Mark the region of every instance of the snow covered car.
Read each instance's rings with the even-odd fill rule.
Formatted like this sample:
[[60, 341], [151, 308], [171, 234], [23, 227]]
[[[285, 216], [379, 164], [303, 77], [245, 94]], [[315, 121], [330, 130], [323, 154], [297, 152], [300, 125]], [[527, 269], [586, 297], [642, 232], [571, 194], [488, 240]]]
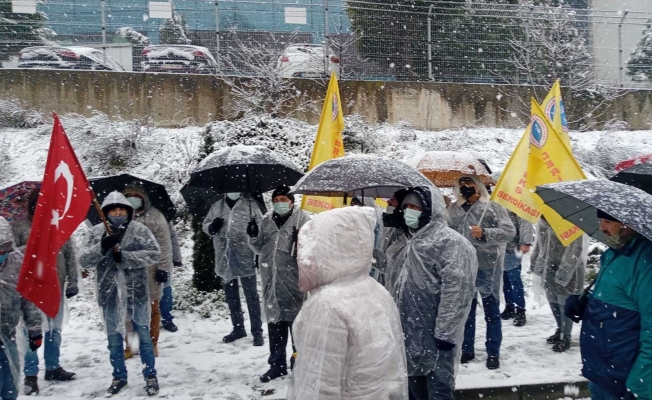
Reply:
[[277, 67], [281, 71], [281, 76], [285, 78], [302, 77], [307, 77], [311, 78], [329, 76], [334, 71], [339, 78], [340, 72], [340, 60], [329, 48], [327, 57], [326, 57], [323, 45], [313, 44], [298, 44], [288, 46], [278, 60]]
[[54, 46], [36, 46], [22, 49], [19, 54], [18, 68], [33, 69], [61, 69], [92, 70], [125, 71], [123, 67], [114, 59], [108, 55], [105, 57], [102, 51], [94, 48], [75, 46], [60, 47]]
[[216, 73], [218, 69], [218, 64], [208, 49], [204, 47], [189, 45], [153, 45], [145, 48], [142, 52], [142, 59], [141, 64], [144, 72], [163, 72], [178, 73], [211, 74]]

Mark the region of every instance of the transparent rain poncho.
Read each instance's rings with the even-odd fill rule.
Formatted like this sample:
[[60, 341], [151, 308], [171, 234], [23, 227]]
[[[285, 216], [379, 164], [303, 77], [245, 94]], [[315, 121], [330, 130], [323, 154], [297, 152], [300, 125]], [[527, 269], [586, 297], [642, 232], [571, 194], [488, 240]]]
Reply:
[[[247, 227], [252, 217], [260, 225], [263, 217], [257, 202], [245, 192], [241, 196], [232, 209], [226, 203], [224, 197], [216, 202], [211, 208], [202, 225], [203, 231], [213, 238], [213, 243], [215, 251], [215, 273], [225, 281], [225, 283], [239, 277], [255, 276], [254, 253], [248, 243]], [[208, 228], [215, 218], [222, 218], [224, 221], [216, 235], [210, 235]]]
[[[447, 226], [445, 215], [445, 204], [440, 191], [433, 186], [429, 187], [432, 210], [431, 219], [429, 223], [414, 233], [411, 239], [401, 230], [394, 242], [387, 250], [388, 269], [386, 286], [394, 298], [399, 308], [405, 339], [409, 376], [424, 376], [438, 368], [439, 353], [435, 339], [455, 344], [458, 355], [461, 351], [464, 328], [475, 292], [475, 285], [478, 262], [474, 248], [465, 238]], [[455, 359], [456, 366], [460, 358], [457, 355]]]
[[294, 228], [299, 229], [311, 218], [295, 204], [289, 218], [279, 229], [272, 217], [273, 213], [266, 214], [259, 228], [259, 236], [249, 239], [250, 246], [259, 257], [259, 270], [262, 282], [264, 311], [268, 322], [275, 323], [282, 321], [293, 321], [300, 310], [304, 299], [304, 293], [299, 290], [298, 282], [299, 274], [296, 258], [292, 254], [293, 243], [292, 239]]
[[[516, 230], [504, 208], [490, 201], [488, 192], [485, 187], [476, 176], [468, 176], [473, 178], [481, 193], [481, 197], [467, 212], [461, 207], [466, 201], [460, 194], [460, 189], [457, 183], [453, 189], [457, 200], [448, 207], [448, 220], [449, 226], [461, 234], [470, 241], [475, 248], [477, 253], [479, 268], [476, 283], [476, 287], [483, 299], [491, 295], [500, 300], [501, 285], [503, 280], [504, 262], [507, 243], [515, 237]], [[474, 239], [471, 235], [470, 227], [478, 224], [485, 209], [487, 209], [481, 224], [484, 234], [484, 239]]]
[[[517, 215], [511, 211], [507, 210], [507, 212], [516, 230], [516, 233], [514, 237], [507, 245], [506, 250], [509, 251], [514, 252], [523, 244], [527, 244], [531, 245], [534, 244], [535, 238], [535, 226]], [[513, 268], [516, 268], [516, 265], [513, 265]]]
[[[86, 269], [96, 268], [96, 291], [99, 308], [105, 324], [105, 329], [108, 335], [119, 333], [125, 335], [125, 321], [132, 321], [141, 326], [150, 326], [151, 306], [148, 286], [148, 266], [158, 262], [160, 254], [160, 248], [152, 232], [141, 223], [131, 221], [128, 226], [120, 243], [122, 255], [122, 263], [118, 264], [114, 261], [111, 249], [102, 255], [101, 240], [106, 232], [103, 224], [95, 225], [88, 233], [80, 260], [82, 267]], [[131, 206], [123, 195], [118, 192], [112, 192], [107, 196], [102, 205], [103, 210], [109, 206], [117, 204], [133, 212]]]
[[362, 203], [366, 207], [374, 209], [376, 213], [376, 226], [374, 230], [375, 241], [374, 242], [374, 263], [372, 269], [371, 276], [382, 284], [385, 280], [384, 276], [384, 272], [386, 269], [386, 260], [384, 252], [382, 249], [385, 242], [385, 230], [383, 222], [383, 210], [376, 203], [374, 197], [363, 197], [359, 196], [355, 198]]
[[24, 258], [24, 248], [18, 249], [14, 246], [12, 230], [9, 224], [4, 218], [0, 216], [0, 246], [11, 243], [12, 250], [4, 263], [0, 264], [0, 340], [10, 366], [16, 388], [19, 388], [20, 362], [16, 338], [17, 326], [22, 318], [29, 336], [42, 334], [42, 319], [40, 310], [30, 302], [24, 299], [16, 289], [19, 274]]
[[370, 276], [374, 246], [375, 210], [365, 207], [346, 207], [318, 214], [302, 228], [299, 234], [298, 260], [301, 289], [310, 293], [294, 323], [293, 330], [298, 356], [287, 397], [290, 400], [407, 400], [408, 394], [404, 342], [398, 309], [388, 292]]
[[590, 241], [588, 236], [584, 235], [571, 243], [566, 247], [560, 242], [555, 233], [545, 219], [541, 218], [537, 228], [537, 241], [531, 257], [531, 268], [533, 273], [541, 278], [541, 282], [546, 292], [552, 294], [566, 296], [580, 293], [583, 289], [585, 281], [585, 271]]

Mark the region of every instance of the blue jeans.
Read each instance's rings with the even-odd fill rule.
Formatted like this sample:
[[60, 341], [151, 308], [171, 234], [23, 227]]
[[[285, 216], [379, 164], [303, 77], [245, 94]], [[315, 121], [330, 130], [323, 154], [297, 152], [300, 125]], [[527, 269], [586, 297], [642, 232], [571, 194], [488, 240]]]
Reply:
[[0, 352], [0, 398], [3, 400], [13, 400], [17, 399], [18, 395], [18, 391], [12, 373], [10, 364], [5, 352], [7, 349], [2, 349]]
[[[500, 302], [491, 295], [482, 299], [487, 328], [485, 344], [488, 356], [499, 356], [502, 339], [502, 326], [500, 314]], [[476, 325], [476, 320], [477, 298], [473, 298], [470, 313], [465, 326], [463, 347], [462, 347], [463, 353], [470, 354], [474, 354], [474, 349]]]
[[525, 309], [524, 287], [521, 276], [522, 267], [521, 266], [521, 260], [517, 258], [514, 253], [507, 252], [505, 259], [505, 270], [503, 274], [503, 289], [507, 308], [512, 307], [518, 309]]
[[618, 396], [603, 390], [596, 384], [590, 381], [589, 382], [588, 387], [591, 394], [591, 399], [594, 400], [634, 400], [635, 396], [631, 392], [627, 392], [624, 396]]
[[[46, 370], [51, 371], [60, 367], [59, 360], [60, 356], [61, 334], [61, 330], [55, 329], [44, 334], [44, 357]], [[37, 376], [39, 369], [39, 360], [37, 352], [32, 351], [28, 348], [25, 354], [24, 364], [24, 372], [25, 376]]]
[[173, 306], [172, 286], [168, 286], [163, 289], [163, 295], [160, 301], [160, 310], [163, 323], [171, 322], [174, 318], [171, 313]]
[[[138, 335], [140, 343], [139, 350], [141, 361], [143, 366], [143, 375], [145, 379], [156, 376], [155, 363], [152, 340], [148, 326], [140, 326], [132, 321], [133, 329]], [[111, 363], [113, 367], [113, 376], [115, 379], [126, 380], [128, 376], [124, 356], [124, 337], [119, 333], [108, 336], [110, 356]]]

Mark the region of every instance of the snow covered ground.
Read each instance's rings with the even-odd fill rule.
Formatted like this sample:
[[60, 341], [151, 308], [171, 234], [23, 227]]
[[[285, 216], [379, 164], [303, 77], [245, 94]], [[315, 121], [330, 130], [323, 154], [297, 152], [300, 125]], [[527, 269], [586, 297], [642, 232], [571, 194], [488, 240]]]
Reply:
[[[192, 245], [186, 224], [180, 221], [179, 226], [184, 246], [184, 267], [177, 269], [174, 282], [177, 304], [186, 311], [175, 311], [180, 329], [176, 334], [162, 331], [157, 362], [162, 397], [181, 399], [283, 399], [289, 378], [262, 385], [257, 377], [267, 370], [268, 347], [254, 348], [250, 337], [226, 345], [220, 340], [232, 329], [220, 294], [197, 305], [188, 301]], [[178, 191], [195, 165], [206, 127], [190, 127], [179, 129], [157, 129], [137, 124], [110, 122], [100, 116], [89, 119], [68, 116], [62, 121], [89, 176], [126, 172], [166, 184], [178, 206], [183, 206]], [[554, 354], [544, 340], [555, 330], [554, 320], [549, 309], [533, 299], [531, 290], [528, 305], [528, 325], [519, 329], [505, 322], [500, 370], [490, 371], [484, 367], [484, 321], [479, 307], [475, 362], [460, 367], [457, 380], [458, 389], [580, 380], [581, 365], [576, 328], [571, 350], [563, 354]], [[369, 125], [347, 121], [351, 141], [379, 155], [407, 161], [429, 150], [465, 151], [485, 159], [496, 170], [502, 169], [524, 131], [518, 130], [475, 128], [434, 132], [417, 131], [407, 126]], [[70, 302], [69, 320], [63, 334], [62, 367], [77, 373], [78, 380], [68, 383], [49, 383], [41, 379], [41, 396], [55, 399], [100, 398], [112, 380], [106, 338], [103, 332], [94, 298], [92, 282], [87, 278], [82, 294]], [[216, 148], [235, 143], [266, 144], [287, 154], [303, 167], [307, 166], [316, 127], [292, 120], [263, 119], [234, 122], [218, 122], [210, 125], [210, 132], [217, 139]], [[572, 132], [573, 146], [577, 158], [590, 176], [603, 177], [622, 159], [652, 152], [652, 131], [633, 132]], [[41, 180], [49, 142], [49, 126], [28, 129], [0, 128], [0, 187], [26, 180]], [[139, 359], [127, 360], [131, 383], [123, 398], [142, 398], [144, 394]], [[125, 155], [127, 159], [107, 164], [108, 154]], [[350, 146], [349, 153], [359, 148]]]

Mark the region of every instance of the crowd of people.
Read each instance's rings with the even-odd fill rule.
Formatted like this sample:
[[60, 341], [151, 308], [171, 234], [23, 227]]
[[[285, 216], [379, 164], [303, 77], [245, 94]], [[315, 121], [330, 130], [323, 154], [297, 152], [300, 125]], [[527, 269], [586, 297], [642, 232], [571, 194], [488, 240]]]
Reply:
[[[266, 318], [269, 347], [269, 369], [259, 379], [266, 383], [293, 372], [287, 396], [289, 400], [365, 399], [412, 400], [454, 399], [456, 365], [475, 361], [476, 309], [481, 300], [486, 324], [486, 368], [499, 369], [503, 321], [512, 320], [517, 328], [527, 324], [521, 257], [531, 251], [530, 270], [544, 289], [556, 324], [547, 340], [554, 353], [570, 349], [573, 324], [582, 322], [580, 340], [583, 368], [593, 399], [652, 399], [652, 297], [646, 289], [652, 285], [652, 246], [646, 238], [602, 211], [598, 216], [609, 248], [602, 257], [600, 274], [584, 294], [589, 237], [585, 235], [565, 247], [544, 218], [536, 227], [490, 201], [487, 187], [475, 176], [462, 176], [455, 186], [452, 203], [434, 186], [398, 190], [383, 211], [370, 198], [356, 197], [350, 206], [311, 216], [300, 208], [288, 186], [279, 186], [272, 194], [273, 210], [266, 214], [250, 193], [226, 193], [211, 207], [201, 227], [214, 241], [216, 275], [222, 278], [233, 330], [222, 339], [227, 344], [248, 337], [240, 297], [240, 286], [246, 300], [253, 346], [264, 346], [262, 319]], [[101, 206], [111, 230], [109, 234], [104, 223], [93, 226], [79, 250], [69, 240], [59, 253], [58, 268], [63, 300], [79, 294], [77, 256], [82, 269], [95, 271], [98, 301], [107, 336], [113, 380], [107, 394], [116, 395], [127, 385], [126, 359], [140, 354], [147, 396], [157, 395], [159, 388], [155, 363], [160, 326], [172, 332], [177, 330], [171, 316], [173, 266], [182, 264], [176, 233], [160, 211], [152, 206], [146, 191], [136, 184], [107, 196]], [[45, 380], [69, 381], [76, 376], [59, 365], [62, 313], [42, 324], [39, 310], [19, 296], [15, 286], [30, 228], [29, 220], [10, 224], [0, 218], [1, 337], [5, 351], [0, 353], [1, 399], [16, 399], [19, 360], [15, 338], [18, 321], [22, 315], [30, 350], [24, 355], [25, 393], [38, 394], [36, 351], [44, 341]], [[36, 206], [37, 192], [29, 196], [30, 216]], [[262, 308], [257, 282], [258, 274], [262, 285]], [[127, 340], [137, 334], [137, 348]], [[501, 312], [501, 291], [506, 303]], [[288, 358], [288, 341], [293, 350]]]

